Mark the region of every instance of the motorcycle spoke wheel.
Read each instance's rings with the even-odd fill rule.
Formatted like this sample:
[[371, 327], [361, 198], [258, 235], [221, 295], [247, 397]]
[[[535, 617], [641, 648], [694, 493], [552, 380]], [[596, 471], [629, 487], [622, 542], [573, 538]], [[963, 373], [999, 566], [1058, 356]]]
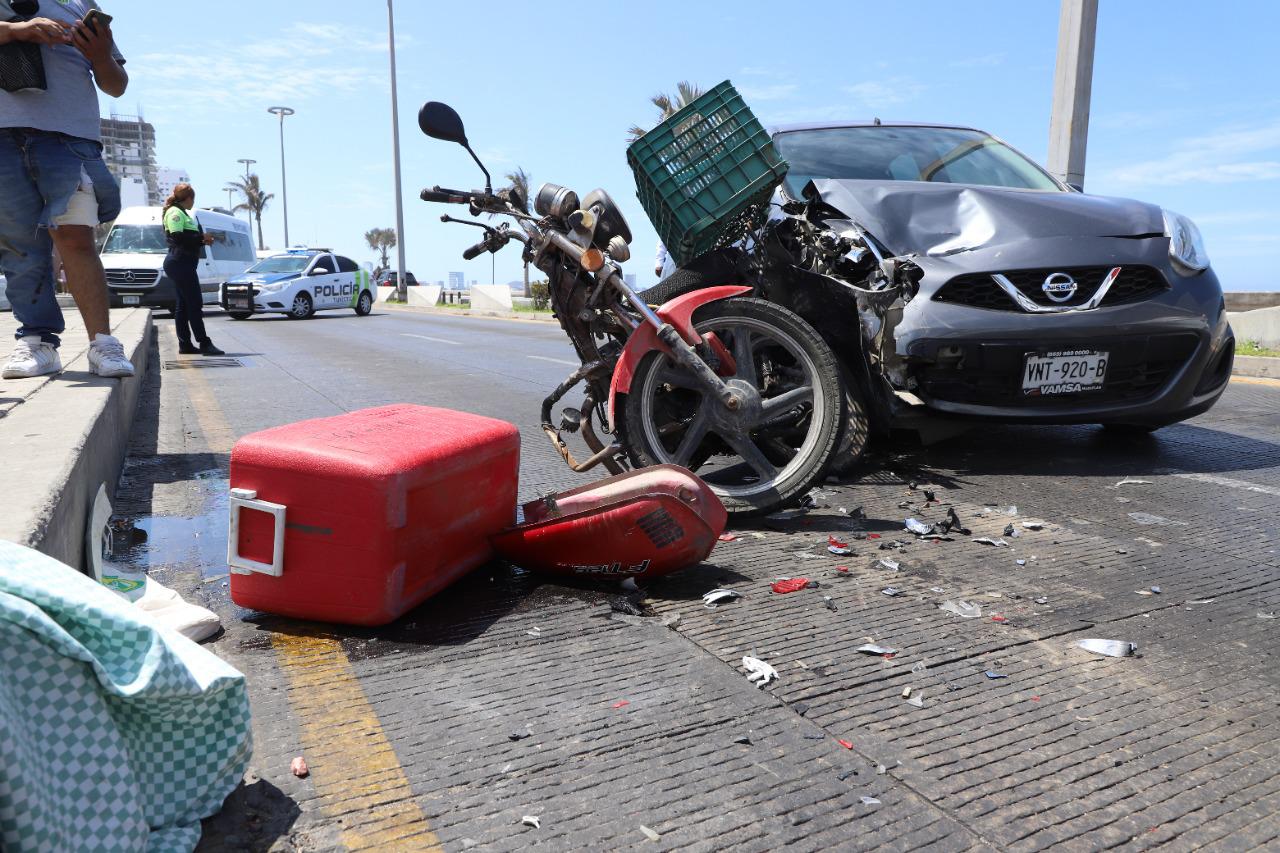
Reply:
[[671, 463], [693, 469], [718, 495], [732, 513], [767, 512], [802, 493], [820, 477], [834, 446], [843, 400], [836, 361], [823, 340], [801, 319], [780, 306], [755, 299], [740, 299], [710, 305], [700, 310], [695, 327], [702, 336], [713, 331], [734, 359], [734, 373], [725, 380], [747, 395], [747, 405], [732, 414], [709, 396], [664, 353], [651, 353], [638, 367], [626, 404], [626, 418], [622, 430], [636, 465]]

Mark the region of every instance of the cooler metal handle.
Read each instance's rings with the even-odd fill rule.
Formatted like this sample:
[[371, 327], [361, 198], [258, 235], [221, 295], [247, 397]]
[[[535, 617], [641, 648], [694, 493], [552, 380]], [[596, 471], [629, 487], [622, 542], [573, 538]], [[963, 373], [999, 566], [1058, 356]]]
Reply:
[[[286, 506], [257, 499], [257, 491], [249, 489], [231, 488], [229, 500], [229, 520], [227, 554], [227, 562], [232, 573], [247, 575], [256, 572], [279, 578], [283, 572], [283, 560]], [[247, 558], [239, 553], [240, 511], [242, 507], [271, 514], [274, 522], [273, 550], [271, 563], [264, 563]]]

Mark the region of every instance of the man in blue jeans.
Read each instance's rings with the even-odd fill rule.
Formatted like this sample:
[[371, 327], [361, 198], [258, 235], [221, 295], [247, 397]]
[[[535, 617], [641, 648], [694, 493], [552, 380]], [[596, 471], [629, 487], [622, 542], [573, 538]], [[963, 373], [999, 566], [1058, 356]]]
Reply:
[[57, 349], [65, 324], [54, 294], [52, 250], [57, 247], [70, 289], [83, 318], [91, 342], [88, 357], [91, 372], [108, 377], [132, 376], [134, 370], [119, 341], [110, 335], [108, 293], [92, 230], [97, 224], [114, 219], [120, 209], [120, 191], [101, 158], [99, 109], [95, 86], [114, 98], [123, 94], [129, 82], [109, 27], [100, 20], [93, 28], [81, 22], [87, 12], [97, 6], [90, 0], [0, 0], [0, 47], [13, 41], [40, 45], [46, 87], [9, 91], [0, 85], [0, 269], [7, 277], [6, 296], [19, 323], [17, 346], [2, 370], [3, 378], [24, 378], [59, 372], [62, 368]]

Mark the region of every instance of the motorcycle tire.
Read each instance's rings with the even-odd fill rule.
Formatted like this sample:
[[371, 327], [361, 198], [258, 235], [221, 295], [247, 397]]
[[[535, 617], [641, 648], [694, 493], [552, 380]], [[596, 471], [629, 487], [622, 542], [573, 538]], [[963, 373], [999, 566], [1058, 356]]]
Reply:
[[[636, 468], [663, 463], [680, 464], [698, 473], [714, 490], [731, 516], [763, 515], [795, 503], [823, 478], [841, 435], [845, 395], [838, 362], [819, 334], [799, 316], [780, 305], [756, 298], [740, 297], [706, 304], [695, 314], [694, 325], [702, 336], [714, 331], [734, 356], [738, 371], [727, 380], [748, 383], [758, 391], [766, 384], [761, 404], [791, 392], [792, 404], [776, 404], [772, 413], [751, 405], [734, 414], [704, 397], [691, 380], [682, 376], [667, 353], [651, 351], [638, 363], [629, 392], [619, 407], [618, 436]], [[789, 388], [774, 380], [779, 376], [800, 376], [800, 383]], [[718, 469], [725, 456], [740, 460]], [[750, 368], [742, 366], [744, 352], [749, 354]], [[753, 461], [734, 447], [745, 449]], [[801, 389], [809, 388], [808, 401]]]

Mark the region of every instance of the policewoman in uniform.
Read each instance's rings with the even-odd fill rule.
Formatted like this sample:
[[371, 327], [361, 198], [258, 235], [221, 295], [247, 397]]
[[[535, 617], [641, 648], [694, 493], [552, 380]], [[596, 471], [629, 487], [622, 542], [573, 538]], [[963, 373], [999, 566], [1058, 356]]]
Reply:
[[197, 270], [203, 247], [211, 245], [213, 238], [204, 234], [197, 220], [189, 211], [194, 207], [195, 191], [189, 183], [178, 183], [165, 203], [162, 217], [169, 250], [163, 265], [164, 272], [174, 285], [178, 302], [174, 314], [180, 354], [224, 355], [207, 336], [202, 317], [203, 301]]

